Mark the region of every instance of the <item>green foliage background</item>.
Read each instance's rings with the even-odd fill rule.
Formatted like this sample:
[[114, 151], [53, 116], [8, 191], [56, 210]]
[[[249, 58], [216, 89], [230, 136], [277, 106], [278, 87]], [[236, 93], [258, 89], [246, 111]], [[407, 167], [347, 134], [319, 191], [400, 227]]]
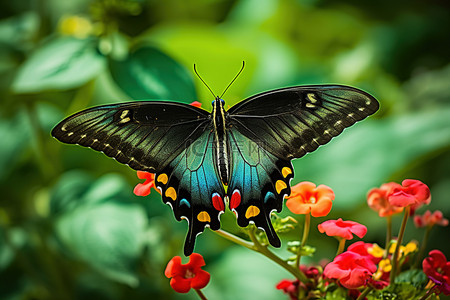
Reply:
[[[433, 199], [429, 209], [439, 209], [450, 217], [450, 49], [448, 40], [450, 24], [450, 5], [447, 1], [259, 0], [193, 0], [189, 1], [119, 0], [17, 0], [1, 2], [0, 10], [0, 299], [194, 299], [196, 294], [176, 295], [162, 272], [172, 256], [181, 254], [187, 224], [175, 221], [169, 208], [162, 204], [158, 192], [144, 198], [134, 196], [131, 189], [139, 182], [133, 170], [89, 149], [61, 144], [50, 136], [51, 128], [66, 116], [89, 106], [138, 99], [165, 99], [185, 102], [200, 101], [205, 109], [210, 109], [211, 95], [192, 72], [193, 63], [217, 95], [224, 89], [245, 60], [246, 68], [224, 97], [230, 106], [255, 93], [289, 85], [333, 83], [352, 85], [372, 93], [381, 103], [380, 111], [374, 116], [350, 128], [328, 145], [294, 162], [296, 174], [293, 184], [305, 180], [332, 187], [336, 193], [335, 205], [329, 218], [351, 219], [365, 224], [369, 229], [365, 241], [384, 243], [385, 222], [367, 207], [365, 196], [368, 190], [385, 182], [413, 178], [421, 180], [430, 186]], [[234, 245], [207, 230], [198, 239], [196, 252], [204, 254], [212, 280], [204, 292], [212, 299], [268, 299], [285, 298], [274, 286], [279, 280], [290, 276], [263, 257]], [[318, 248], [314, 261], [334, 256], [336, 241], [319, 234], [315, 226], [327, 218], [313, 219], [310, 244]], [[449, 228], [437, 228], [432, 232], [429, 249], [440, 248], [450, 259]], [[222, 215], [224, 229], [240, 234], [232, 214]], [[421, 239], [423, 231], [409, 224], [406, 240]], [[290, 235], [282, 236], [284, 243], [300, 234], [300, 227]], [[395, 232], [401, 220], [394, 218]], [[285, 246], [278, 253], [288, 255]]]

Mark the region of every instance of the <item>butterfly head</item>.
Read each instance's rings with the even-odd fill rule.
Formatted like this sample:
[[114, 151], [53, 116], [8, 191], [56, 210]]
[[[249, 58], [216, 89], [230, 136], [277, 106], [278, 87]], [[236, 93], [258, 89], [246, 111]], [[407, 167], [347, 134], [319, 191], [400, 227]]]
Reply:
[[212, 106], [217, 109], [222, 108], [224, 106], [225, 102], [225, 101], [218, 96], [216, 96], [215, 100], [212, 101]]

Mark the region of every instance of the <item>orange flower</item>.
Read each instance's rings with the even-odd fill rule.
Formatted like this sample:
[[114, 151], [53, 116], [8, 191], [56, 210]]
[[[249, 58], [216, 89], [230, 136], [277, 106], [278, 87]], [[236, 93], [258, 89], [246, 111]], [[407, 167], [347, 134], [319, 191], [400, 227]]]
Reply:
[[302, 182], [292, 187], [291, 195], [287, 199], [286, 205], [290, 211], [296, 214], [307, 214], [311, 213], [312, 217], [319, 217], [326, 216], [330, 211], [332, 206], [332, 202], [335, 197], [333, 190], [329, 187], [324, 185], [319, 185], [317, 188], [314, 183], [308, 182]]
[[402, 186], [394, 182], [384, 183], [380, 188], [374, 188], [370, 190], [367, 196], [367, 200], [369, 207], [375, 211], [377, 211], [380, 217], [384, 217], [399, 213], [403, 211], [403, 207], [399, 207], [391, 205], [388, 200], [388, 196], [397, 188], [401, 188]]
[[[145, 196], [149, 195], [152, 187], [156, 189], [155, 180], [155, 175], [156, 174], [143, 171], [137, 171], [137, 177], [140, 179], [145, 179], [145, 183], [140, 183], [136, 185], [133, 192], [138, 196]], [[156, 191], [160, 192], [158, 189]]]

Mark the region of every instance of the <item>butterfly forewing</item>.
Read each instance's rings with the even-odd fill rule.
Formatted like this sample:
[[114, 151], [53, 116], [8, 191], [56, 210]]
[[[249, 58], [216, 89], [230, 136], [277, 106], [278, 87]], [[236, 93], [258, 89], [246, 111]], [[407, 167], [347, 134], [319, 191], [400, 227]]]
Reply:
[[378, 103], [374, 97], [358, 89], [345, 86], [327, 85], [325, 86], [304, 86], [285, 88], [256, 95], [245, 100], [229, 109], [229, 122], [231, 127], [235, 128], [251, 140], [258, 141], [260, 145], [273, 154], [282, 159], [289, 159], [298, 158], [326, 143], [339, 134], [346, 128], [372, 114], [378, 110]]
[[52, 135], [62, 142], [82, 145], [96, 150], [101, 151], [136, 170], [154, 172], [161, 170], [186, 148], [186, 144], [196, 140], [204, 131], [205, 126], [209, 125], [207, 112], [201, 109], [192, 106], [169, 102], [144, 101], [94, 107], [73, 115], [64, 120], [53, 129]]

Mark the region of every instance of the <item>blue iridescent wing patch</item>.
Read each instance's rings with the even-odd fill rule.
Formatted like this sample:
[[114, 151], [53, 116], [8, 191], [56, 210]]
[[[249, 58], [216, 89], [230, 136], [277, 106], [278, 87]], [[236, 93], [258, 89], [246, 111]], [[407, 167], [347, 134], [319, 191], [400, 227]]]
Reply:
[[214, 230], [220, 229], [220, 224], [219, 215], [223, 213], [225, 208], [224, 199], [225, 194], [224, 187], [217, 172], [215, 150], [213, 134], [210, 130], [206, 130], [199, 138], [189, 145], [166, 167], [155, 175], [156, 186], [161, 189], [163, 201], [171, 206], [177, 220], [185, 219], [189, 222], [189, 227], [184, 247], [184, 251], [185, 255], [190, 255], [193, 251], [196, 237], [208, 226]]

